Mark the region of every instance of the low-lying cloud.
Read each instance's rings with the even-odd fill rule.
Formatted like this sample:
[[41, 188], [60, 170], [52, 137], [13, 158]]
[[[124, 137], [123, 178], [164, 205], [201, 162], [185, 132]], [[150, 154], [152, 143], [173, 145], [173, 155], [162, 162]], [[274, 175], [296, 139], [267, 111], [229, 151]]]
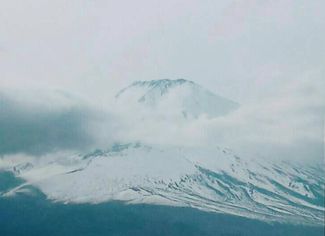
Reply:
[[0, 93], [0, 102], [1, 106], [0, 119], [0, 155], [19, 153], [24, 153], [34, 155], [42, 155], [49, 152], [64, 150], [83, 150], [95, 144], [95, 136], [92, 135], [93, 123], [96, 119], [96, 113], [84, 104], [80, 103], [64, 94], [56, 92], [45, 92], [35, 91], [31, 92], [10, 90], [12, 91]]
[[[325, 99], [323, 93], [325, 87], [325, 83], [318, 74], [318, 77], [302, 78], [290, 83], [284, 83], [282, 88], [280, 89], [271, 97], [262, 98], [258, 101], [252, 102], [248, 104], [242, 104], [240, 108], [230, 114], [223, 116], [211, 118], [203, 114], [197, 119], [187, 120], [177, 119], [173, 122], [169, 119], [158, 119], [155, 114], [146, 113], [145, 119], [141, 115], [136, 119], [126, 119], [125, 123], [128, 127], [128, 131], [123, 134], [131, 140], [137, 139], [152, 144], [195, 146], [209, 146], [214, 145], [227, 147], [232, 149], [243, 155], [252, 157], [261, 156], [266, 158], [312, 160], [320, 160], [323, 156], [323, 126], [325, 110]], [[137, 112], [136, 109], [123, 117], [134, 117]]]
[[84, 100], [63, 93], [42, 91], [38, 93], [25, 92], [2, 92], [0, 98], [1, 109], [0, 118], [0, 155], [23, 153], [30, 155], [41, 156], [52, 152], [70, 150], [82, 152], [97, 148], [106, 148], [114, 142], [141, 142], [152, 145], [195, 146], [203, 147], [208, 146], [220, 146], [232, 149], [239, 155], [251, 157], [261, 157], [278, 159], [321, 160], [323, 155], [323, 127], [325, 108], [325, 101], [323, 93], [324, 83], [321, 79], [315, 80], [301, 79], [293, 83], [284, 85], [274, 96], [249, 104], [242, 104], [240, 108], [233, 112], [224, 116], [210, 118], [203, 114], [196, 119], [188, 119], [165, 117], [159, 120], [160, 111], [141, 110], [128, 104], [124, 106], [115, 106], [111, 103], [95, 105]]

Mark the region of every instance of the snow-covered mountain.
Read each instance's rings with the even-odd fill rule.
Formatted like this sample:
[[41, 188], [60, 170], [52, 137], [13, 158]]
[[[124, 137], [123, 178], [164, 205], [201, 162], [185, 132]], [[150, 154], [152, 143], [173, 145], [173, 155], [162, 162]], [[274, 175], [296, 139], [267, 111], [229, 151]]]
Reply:
[[[151, 144], [136, 142], [129, 142], [125, 144], [115, 144], [106, 149], [98, 150], [88, 153], [68, 154], [61, 153], [48, 158], [37, 158], [26, 161], [19, 159], [15, 162], [0, 158], [0, 170], [10, 170], [17, 176], [27, 180], [24, 184], [5, 192], [0, 193], [4, 197], [13, 196], [17, 193], [27, 191], [30, 185], [36, 186], [50, 199], [67, 203], [96, 203], [113, 200], [118, 200], [134, 204], [141, 203], [191, 207], [207, 211], [236, 215], [268, 221], [281, 221], [285, 222], [324, 225], [325, 202], [325, 187], [324, 166], [309, 166], [292, 163], [259, 159], [250, 160], [241, 158], [241, 154], [235, 154], [228, 149], [216, 146], [205, 147], [189, 145], [185, 147], [181, 145]], [[223, 116], [237, 108], [238, 104], [216, 95], [189, 81], [183, 80], [159, 80], [153, 81], [136, 82], [124, 89], [116, 95], [117, 101], [128, 109], [133, 106], [140, 107], [159, 116], [167, 114], [169, 118], [166, 123], [173, 122], [173, 118], [181, 117], [177, 124], [187, 124], [184, 119], [190, 120], [203, 115], [210, 117]], [[149, 113], [143, 112], [132, 125], [143, 123], [141, 127], [146, 128], [147, 120], [142, 118]], [[154, 119], [150, 119], [151, 124], [156, 124]]]
[[129, 203], [164, 204], [176, 206], [186, 206], [208, 211], [237, 215], [269, 221], [280, 221], [296, 223], [316, 224], [321, 225], [324, 221], [324, 169], [320, 167], [299, 166], [283, 162], [275, 163], [260, 160], [246, 161], [234, 154], [229, 150], [218, 147], [211, 148], [151, 147], [137, 143], [135, 144], [115, 145], [106, 150], [98, 150], [91, 153], [67, 156], [63, 156], [51, 162], [21, 164], [13, 168], [16, 175], [25, 179], [26, 183], [8, 192], [2, 194], [7, 197], [19, 192], [25, 192], [29, 184], [36, 186], [51, 199], [56, 201], [80, 203], [86, 202], [97, 203], [112, 200], [120, 200]]
[[152, 111], [158, 111], [175, 115], [179, 115], [185, 118], [196, 118], [201, 115], [206, 115], [210, 117], [222, 116], [236, 109], [239, 105], [232, 101], [217, 95], [203, 88], [194, 82], [182, 79], [173, 80], [167, 79], [162, 80], [142, 81], [136, 81], [129, 86], [121, 90], [116, 96], [118, 103], [130, 106], [134, 106], [139, 105]]

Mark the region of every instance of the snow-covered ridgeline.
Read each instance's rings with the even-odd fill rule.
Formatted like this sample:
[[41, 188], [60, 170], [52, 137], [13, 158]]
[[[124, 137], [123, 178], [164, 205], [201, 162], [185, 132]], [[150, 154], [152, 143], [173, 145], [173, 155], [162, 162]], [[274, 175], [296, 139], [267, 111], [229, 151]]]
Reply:
[[[116, 145], [105, 151], [98, 150], [90, 154], [61, 157], [55, 161], [39, 164], [33, 163], [12, 167], [16, 174], [41, 190], [51, 199], [56, 201], [81, 203], [86, 202], [96, 203], [112, 200], [119, 200], [132, 203], [165, 204], [179, 206], [188, 206], [208, 211], [212, 211], [243, 216], [258, 219], [297, 222], [312, 224], [322, 224], [324, 219], [324, 186], [325, 180], [321, 173], [325, 170], [312, 167], [293, 166], [287, 163], [271, 163], [264, 161], [246, 161], [226, 150], [219, 148], [211, 148], [207, 149], [174, 147], [166, 148], [153, 147], [137, 144], [128, 144], [126, 145]], [[8, 193], [2, 193], [6, 196], [22, 189], [18, 188]], [[25, 188], [26, 184], [20, 187]]]

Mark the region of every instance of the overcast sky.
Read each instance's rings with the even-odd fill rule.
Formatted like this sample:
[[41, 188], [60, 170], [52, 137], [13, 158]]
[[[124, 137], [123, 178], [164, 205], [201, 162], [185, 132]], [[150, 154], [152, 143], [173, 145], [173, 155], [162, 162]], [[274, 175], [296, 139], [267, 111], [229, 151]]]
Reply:
[[197, 82], [222, 95], [241, 102], [274, 92], [285, 83], [293, 81], [321, 69], [324, 78], [325, 43], [325, 2], [321, 0], [308, 1], [292, 0], [270, 1], [272, 0], [218, 1], [168, 0], [164, 1], [142, 0], [138, 1], [78, 0], [19, 0], [1, 1], [0, 14], [0, 56], [1, 86], [41, 86], [46, 87], [53, 86], [82, 92], [92, 90], [96, 94], [114, 91], [134, 80], [146, 80], [164, 78], [186, 78]]
[[[322, 139], [325, 92], [325, 45], [325, 0], [286, 0], [276, 1], [270, 0], [222, 1], [166, 0], [162, 1], [146, 0], [135, 1], [127, 0], [114, 1], [100, 0], [12, 0], [0, 2], [0, 91], [8, 91], [13, 88], [26, 89], [59, 89], [68, 93], [76, 94], [84, 99], [97, 103], [104, 104], [121, 88], [136, 80], [168, 79], [185, 78], [196, 82], [218, 94], [231, 99], [255, 109], [253, 113], [260, 111], [262, 106], [270, 112], [260, 116], [267, 116], [276, 113], [275, 119], [280, 116], [290, 120], [294, 125], [289, 130], [290, 134], [297, 129], [305, 131], [298, 138], [301, 143], [302, 137], [309, 136], [308, 132], [317, 133], [317, 150], [321, 149], [320, 139]], [[246, 111], [241, 114], [249, 120], [259, 120], [251, 117]], [[75, 114], [68, 114], [76, 120], [76, 129], [80, 122]], [[59, 117], [50, 124], [55, 125], [61, 122]], [[3, 102], [2, 108], [11, 106]], [[273, 136], [285, 136], [285, 132]], [[248, 126], [254, 126], [254, 122]]]

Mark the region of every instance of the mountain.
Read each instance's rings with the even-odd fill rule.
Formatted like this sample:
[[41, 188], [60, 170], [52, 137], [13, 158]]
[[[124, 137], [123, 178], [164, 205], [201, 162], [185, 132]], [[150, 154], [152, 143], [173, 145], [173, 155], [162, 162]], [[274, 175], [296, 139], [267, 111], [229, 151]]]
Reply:
[[156, 111], [164, 113], [168, 113], [174, 115], [179, 115], [185, 118], [196, 118], [201, 115], [206, 115], [210, 117], [213, 117], [225, 115], [239, 107], [237, 103], [217, 95], [203, 88], [194, 82], [182, 79], [173, 80], [167, 79], [162, 80], [142, 81], [136, 81], [129, 86], [121, 90], [116, 96], [117, 102], [120, 104], [126, 104], [128, 107], [132, 105], [134, 106], [139, 105], [142, 107], [150, 109], [150, 111]]
[[54, 161], [21, 165], [30, 167], [19, 169], [14, 167], [18, 176], [28, 181], [16, 188], [4, 193], [3, 196], [11, 196], [19, 192], [26, 192], [26, 189], [30, 184], [39, 188], [50, 199], [67, 203], [83, 203], [87, 202], [96, 203], [107, 201], [117, 200], [132, 204], [140, 204], [138, 203], [191, 207], [206, 211], [237, 215], [260, 220], [322, 225], [324, 221], [324, 169], [320, 167], [305, 166], [283, 162], [273, 163], [263, 160], [246, 161], [234, 154], [230, 150], [217, 147], [206, 148], [160, 147], [147, 146], [139, 143], [117, 144], [106, 150], [97, 150], [91, 153], [75, 155], [63, 155]]
[[[175, 138], [170, 140], [174, 143], [144, 142], [134, 142], [134, 137], [130, 142], [110, 145], [106, 148], [84, 153], [58, 153], [41, 158], [33, 158], [26, 162], [24, 158], [17, 158], [16, 162], [0, 157], [0, 170], [12, 171], [16, 177], [23, 178], [25, 182], [11, 189], [0, 192], [0, 196], [7, 197], [28, 192], [31, 186], [35, 186], [51, 200], [67, 203], [98, 203], [116, 200], [131, 204], [153, 204], [196, 208], [200, 210], [246, 217], [271, 222], [275, 221], [299, 224], [324, 225], [325, 202], [325, 187], [324, 166], [318, 166], [263, 159], [245, 159], [228, 149], [216, 146], [175, 144]], [[160, 124], [155, 118], [164, 117], [163, 129], [170, 129], [182, 125], [191, 131], [191, 122], [184, 122], [202, 116], [212, 117], [223, 116], [236, 109], [238, 104], [207, 91], [193, 82], [181, 79], [173, 80], [139, 81], [120, 91], [116, 96], [117, 103], [127, 111], [126, 115], [136, 119], [128, 129], [149, 129]], [[154, 133], [147, 139], [160, 139], [161, 132]], [[139, 112], [141, 117], [137, 116], [133, 112]]]

